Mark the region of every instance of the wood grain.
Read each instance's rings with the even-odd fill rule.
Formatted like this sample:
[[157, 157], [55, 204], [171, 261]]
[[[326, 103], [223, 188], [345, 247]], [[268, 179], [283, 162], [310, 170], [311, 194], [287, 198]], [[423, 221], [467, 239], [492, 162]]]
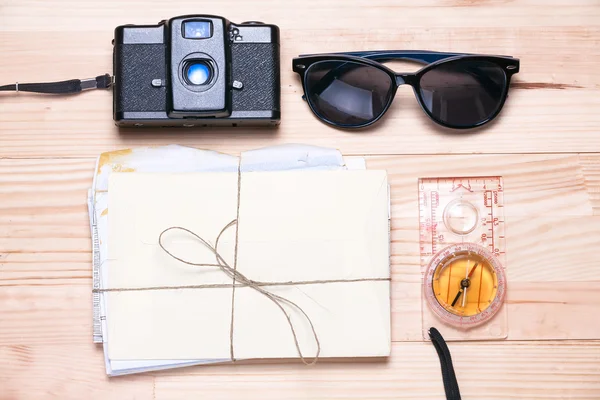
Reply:
[[45, 345], [34, 346], [20, 345], [0, 346], [0, 383], [0, 400], [33, 399], [96, 399], [100, 400], [113, 399], [152, 399], [154, 394], [154, 377], [147, 375], [126, 376], [115, 379], [107, 378], [104, 370], [102, 349], [89, 342], [85, 344]]
[[[248, 363], [237, 365], [203, 366], [128, 377], [104, 378], [101, 349], [89, 344], [0, 346], [0, 358], [11, 363], [0, 363], [0, 398], [8, 400], [19, 399], [75, 398], [106, 399], [186, 399], [198, 397], [214, 399], [325, 399], [334, 398], [357, 399], [427, 399], [436, 400], [444, 398], [438, 358], [431, 343], [394, 343], [391, 358], [382, 361], [338, 362], [325, 361], [312, 367], [291, 363]], [[512, 342], [508, 343], [454, 343], [450, 345], [463, 399], [596, 399], [600, 389], [600, 344], [585, 342]]]
[[[437, 400], [445, 398], [439, 374], [440, 365], [431, 343], [394, 343], [392, 356], [388, 362], [354, 363], [321, 363], [312, 368], [302, 368], [294, 364], [272, 365], [193, 367], [177, 373], [171, 372], [156, 374], [156, 399], [187, 399], [200, 392], [212, 399], [328, 399], [333, 398], [356, 399], [426, 399]], [[508, 344], [450, 344], [452, 355], [463, 399], [592, 399], [600, 388], [598, 381], [600, 353], [599, 344], [563, 343], [552, 342], [534, 345], [530, 343], [515, 342]]]
[[[600, 72], [594, 66], [600, 62], [600, 9], [596, 1], [496, 1], [492, 2], [452, 1], [356, 1], [350, 6], [344, 1], [286, 1], [284, 8], [275, 0], [244, 2], [214, 1], [203, 2], [203, 8], [225, 15], [233, 21], [243, 21], [249, 18], [278, 23], [281, 29], [282, 125], [274, 130], [220, 129], [190, 133], [178, 129], [162, 130], [117, 130], [112, 121], [112, 94], [108, 92], [87, 93], [69, 98], [4, 93], [0, 118], [0, 157], [94, 156], [105, 150], [152, 144], [178, 143], [232, 152], [279, 143], [298, 142], [339, 148], [346, 154], [400, 154], [594, 152], [600, 149], [600, 115]], [[353, 133], [336, 130], [319, 122], [300, 98], [302, 90], [298, 77], [291, 70], [291, 59], [299, 54], [360, 49], [423, 49], [512, 55], [521, 59], [521, 72], [516, 75], [509, 99], [499, 119], [484, 129], [465, 134], [443, 129], [431, 122], [420, 108], [410, 87], [401, 88], [393, 105], [382, 121], [372, 128]], [[94, 7], [92, 3], [63, 0], [52, 5], [32, 1], [1, 3], [3, 17], [1, 51], [15, 56], [0, 59], [3, 80], [8, 82], [50, 80], [92, 76], [111, 71], [113, 28], [128, 23], [153, 23], [170, 16], [196, 9], [194, 1], [165, 2], [158, 0], [145, 2], [143, 9], [137, 1], [102, 1], [102, 7]], [[415, 70], [415, 65], [395, 67], [399, 70]], [[39, 63], [53, 68], [31, 68]], [[36, 13], [27, 12], [35, 3]], [[129, 14], [117, 10], [137, 10]]]
[[[196, 0], [98, 0], [82, 1], [0, 0], [0, 84], [85, 78], [112, 71], [112, 29], [121, 24], [151, 24], [172, 16], [198, 12], [222, 15], [235, 22], [255, 19], [277, 24], [281, 28], [282, 124], [277, 130], [217, 129], [193, 132], [182, 130], [117, 130], [112, 121], [112, 92], [92, 91], [72, 98], [0, 92], [0, 400], [43, 399], [181, 399], [185, 398], [242, 399], [440, 399], [444, 397], [437, 356], [431, 344], [422, 339], [418, 227], [417, 178], [431, 176], [500, 175], [504, 176], [507, 226], [508, 341], [450, 343], [463, 399], [599, 399], [600, 391], [600, 326], [595, 317], [600, 306], [600, 87], [600, 5], [599, 0], [327, 0], [252, 0], [207, 0], [199, 7]], [[346, 155], [367, 156], [368, 167], [387, 169], [392, 187], [392, 304], [393, 356], [386, 362], [321, 362], [311, 369], [295, 363], [198, 367], [129, 377], [105, 378], [102, 350], [91, 344], [91, 247], [85, 199], [99, 152], [130, 147], [175, 143], [232, 153], [282, 143], [304, 143], [338, 148]], [[521, 59], [521, 69], [512, 82], [510, 96], [500, 117], [484, 129], [458, 133], [437, 127], [424, 115], [409, 87], [402, 87], [384, 119], [370, 129], [354, 132], [336, 130], [319, 123], [302, 100], [300, 80], [291, 71], [291, 59], [299, 54], [370, 49], [417, 49], [513, 55]], [[419, 66], [397, 63], [390, 66], [397, 71], [413, 71]]]
[[[586, 320], [600, 305], [600, 298], [597, 291], [600, 278], [600, 253], [591, 250], [600, 247], [600, 236], [589, 233], [596, 231], [600, 220], [594, 200], [600, 186], [594, 166], [600, 162], [600, 156], [581, 156], [574, 154], [536, 155], [516, 155], [403, 156], [367, 157], [368, 168], [387, 170], [392, 189], [392, 206], [393, 340], [398, 341], [422, 341], [420, 271], [418, 247], [418, 224], [417, 179], [421, 176], [461, 176], [476, 171], [481, 175], [495, 173], [503, 176], [505, 185], [507, 235], [507, 269], [510, 282], [508, 302], [509, 340], [560, 339], [600, 339], [599, 326]], [[91, 331], [90, 284], [90, 244], [85, 199], [94, 169], [94, 159], [33, 160], [0, 160], [0, 249], [0, 299], [4, 305], [0, 320], [0, 345], [88, 343]]]

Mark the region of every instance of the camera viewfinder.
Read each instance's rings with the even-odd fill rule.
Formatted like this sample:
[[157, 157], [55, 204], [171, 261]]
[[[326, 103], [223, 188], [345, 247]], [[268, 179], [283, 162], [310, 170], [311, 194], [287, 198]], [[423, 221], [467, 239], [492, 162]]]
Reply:
[[191, 20], [183, 22], [183, 37], [187, 39], [204, 39], [212, 37], [213, 29], [211, 21], [201, 20]]

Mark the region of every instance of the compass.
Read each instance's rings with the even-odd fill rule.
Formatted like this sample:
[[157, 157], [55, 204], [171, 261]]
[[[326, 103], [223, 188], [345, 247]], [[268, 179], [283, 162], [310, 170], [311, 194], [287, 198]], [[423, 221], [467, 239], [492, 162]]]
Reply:
[[506, 292], [506, 278], [503, 266], [495, 255], [482, 246], [472, 243], [458, 243], [446, 247], [441, 250], [430, 260], [425, 273], [424, 294], [429, 306], [441, 320], [451, 325], [462, 328], [474, 327], [490, 320], [502, 307]]

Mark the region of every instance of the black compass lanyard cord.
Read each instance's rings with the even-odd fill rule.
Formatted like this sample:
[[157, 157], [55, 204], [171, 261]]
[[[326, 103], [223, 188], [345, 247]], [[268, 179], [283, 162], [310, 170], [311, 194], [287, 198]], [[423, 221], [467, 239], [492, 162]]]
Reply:
[[112, 78], [108, 73], [94, 78], [81, 80], [76, 79], [57, 82], [37, 83], [19, 83], [1, 86], [0, 87], [0, 91], [32, 92], [50, 94], [69, 94], [78, 93], [84, 90], [95, 89], [108, 89], [112, 84]]
[[450, 352], [444, 339], [438, 330], [432, 327], [428, 332], [431, 340], [438, 354], [440, 360], [442, 376], [447, 400], [461, 400], [460, 392], [453, 366]]

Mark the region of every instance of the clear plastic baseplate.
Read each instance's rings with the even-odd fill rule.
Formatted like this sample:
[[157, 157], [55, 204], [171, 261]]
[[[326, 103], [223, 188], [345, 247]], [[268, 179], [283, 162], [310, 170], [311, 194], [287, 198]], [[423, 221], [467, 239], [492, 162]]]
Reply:
[[[430, 327], [436, 327], [448, 341], [497, 340], [506, 339], [508, 332], [507, 308], [505, 303], [506, 295], [506, 274], [505, 231], [503, 181], [498, 175], [488, 177], [461, 177], [421, 178], [418, 183], [420, 214], [420, 251], [422, 282], [422, 332], [424, 340], [429, 340], [428, 332]], [[435, 303], [435, 294], [431, 281], [431, 271], [439, 260], [443, 259], [449, 248], [451, 253], [455, 249], [481, 249], [481, 256], [490, 258], [490, 264], [499, 269], [496, 275], [500, 284], [495, 296], [500, 300], [487, 310], [487, 315], [479, 315], [468, 318], [458, 318], [449, 311], [446, 316], [443, 305]]]

